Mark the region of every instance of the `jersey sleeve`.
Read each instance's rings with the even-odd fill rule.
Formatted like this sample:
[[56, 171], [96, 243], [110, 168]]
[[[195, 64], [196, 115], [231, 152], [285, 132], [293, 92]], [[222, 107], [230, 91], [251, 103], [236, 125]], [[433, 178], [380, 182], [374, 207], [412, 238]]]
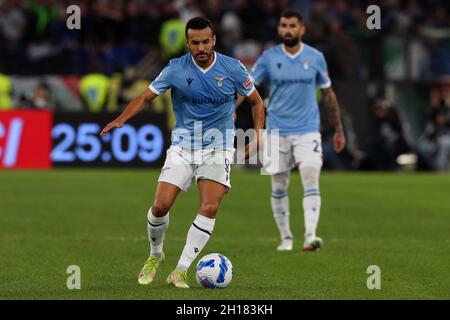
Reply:
[[316, 82], [318, 86], [322, 89], [329, 88], [331, 85], [331, 80], [329, 76], [327, 64], [323, 54], [321, 54], [318, 61], [318, 71], [316, 77]]
[[239, 62], [239, 67], [238, 65], [237, 70], [234, 77], [235, 79], [237, 92], [242, 96], [250, 96], [253, 92], [255, 89], [255, 87], [251, 78], [247, 70], [243, 64]]
[[253, 80], [256, 85], [260, 85], [261, 84], [267, 80], [267, 58], [265, 53], [263, 53], [258, 59], [255, 64], [251, 70], [251, 76]]
[[173, 66], [169, 63], [160, 73], [151, 83], [149, 87], [150, 90], [156, 94], [159, 95], [163, 93], [173, 86], [170, 80], [172, 79], [173, 70]]

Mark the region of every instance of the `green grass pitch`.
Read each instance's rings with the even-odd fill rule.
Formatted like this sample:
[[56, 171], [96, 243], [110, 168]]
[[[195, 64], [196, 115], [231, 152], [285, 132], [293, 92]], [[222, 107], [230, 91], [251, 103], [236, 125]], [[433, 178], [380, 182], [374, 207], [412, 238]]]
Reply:
[[[270, 207], [270, 179], [256, 171], [234, 171], [232, 177], [233, 189], [225, 198], [219, 211], [213, 236], [200, 256], [213, 252], [223, 253], [233, 262], [235, 276], [230, 287], [224, 290], [201, 289], [194, 279], [195, 260], [189, 274], [191, 290], [181, 290], [169, 287], [164, 283], [168, 274], [175, 266], [184, 244], [187, 231], [198, 209], [199, 198], [195, 183], [187, 193], [182, 193], [171, 211], [171, 220], [165, 243], [166, 262], [160, 267], [155, 282], [148, 286], [138, 286], [137, 275], [149, 251], [146, 227], [146, 213], [153, 199], [159, 170], [96, 170], [74, 169], [47, 171], [0, 171], [0, 299], [213, 299], [450, 299], [450, 176], [437, 174], [339, 173], [324, 172], [321, 177], [322, 209], [318, 233], [324, 240], [325, 246], [320, 252], [306, 253], [301, 252], [303, 228], [301, 183], [298, 174], [293, 172], [290, 191], [291, 227], [296, 241], [293, 252], [276, 253], [279, 238]], [[81, 269], [81, 290], [67, 290], [68, 265], [78, 265]], [[369, 290], [366, 286], [369, 265], [378, 265], [381, 269], [381, 290]]]

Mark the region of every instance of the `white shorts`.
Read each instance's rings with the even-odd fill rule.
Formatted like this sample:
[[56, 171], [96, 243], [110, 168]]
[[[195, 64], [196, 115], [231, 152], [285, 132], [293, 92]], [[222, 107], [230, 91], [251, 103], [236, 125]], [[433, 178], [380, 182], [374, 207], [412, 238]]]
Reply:
[[271, 135], [269, 134], [264, 137], [262, 149], [262, 163], [263, 169], [267, 174], [271, 175], [284, 172], [289, 171], [300, 164], [306, 163], [312, 165], [321, 167], [323, 162], [321, 134], [317, 132], [315, 133], [309, 133], [302, 135], [293, 135], [285, 136]]
[[159, 177], [158, 182], [166, 182], [175, 185], [185, 192], [191, 186], [194, 176], [196, 181], [200, 179], [206, 179], [215, 181], [227, 187], [227, 190], [231, 188], [230, 180], [231, 166], [235, 150], [233, 149], [214, 149], [192, 150], [172, 145], [167, 151], [167, 156]]

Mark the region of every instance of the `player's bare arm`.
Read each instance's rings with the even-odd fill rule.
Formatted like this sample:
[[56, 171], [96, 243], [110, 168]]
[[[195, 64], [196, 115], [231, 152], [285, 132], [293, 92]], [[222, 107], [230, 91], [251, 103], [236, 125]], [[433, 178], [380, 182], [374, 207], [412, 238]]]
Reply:
[[245, 153], [245, 159], [247, 159], [255, 152], [259, 149], [260, 144], [261, 140], [262, 132], [264, 125], [265, 114], [264, 107], [262, 99], [257, 90], [254, 90], [252, 94], [246, 98], [252, 106], [252, 114], [253, 118], [254, 128], [256, 132], [255, 137], [250, 144], [246, 146]]
[[240, 106], [244, 100], [245, 99], [243, 95], [237, 94], [237, 98], [235, 110], [233, 114], [234, 121], [236, 121], [237, 117], [237, 110]]
[[142, 111], [147, 104], [157, 97], [155, 93], [149, 89], [146, 89], [143, 93], [134, 99], [128, 104], [123, 112], [115, 119], [106, 125], [102, 130], [100, 134], [102, 136], [107, 134], [110, 130], [114, 128], [118, 128], [122, 127], [124, 123], [134, 116]]
[[330, 87], [328, 88], [322, 89], [322, 93], [327, 111], [328, 118], [330, 122], [333, 126], [335, 130], [335, 133], [333, 139], [334, 144], [334, 148], [336, 152], [340, 152], [344, 149], [346, 141], [341, 120], [341, 116], [339, 107], [337, 99], [333, 89]]
[[245, 97], [239, 94], [237, 94], [236, 109], [237, 111], [237, 109], [242, 103], [244, 101]]

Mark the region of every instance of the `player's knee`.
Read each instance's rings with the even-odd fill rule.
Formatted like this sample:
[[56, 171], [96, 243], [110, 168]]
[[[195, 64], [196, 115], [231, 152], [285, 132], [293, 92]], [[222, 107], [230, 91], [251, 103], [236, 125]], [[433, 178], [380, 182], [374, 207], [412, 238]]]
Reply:
[[169, 211], [170, 210], [170, 206], [169, 205], [159, 201], [155, 200], [152, 206], [152, 214], [156, 217], [162, 217], [166, 215]]
[[217, 201], [206, 201], [201, 204], [200, 212], [204, 215], [211, 218], [215, 217], [219, 207], [219, 202]]
[[321, 169], [321, 165], [319, 164], [301, 164], [299, 170], [300, 168], [301, 179], [302, 177], [302, 182], [305, 188], [317, 187], [319, 182], [319, 178]]
[[272, 176], [272, 191], [280, 193], [281, 192], [285, 192], [288, 190], [289, 184], [289, 173], [284, 173], [280, 174], [277, 174]]

